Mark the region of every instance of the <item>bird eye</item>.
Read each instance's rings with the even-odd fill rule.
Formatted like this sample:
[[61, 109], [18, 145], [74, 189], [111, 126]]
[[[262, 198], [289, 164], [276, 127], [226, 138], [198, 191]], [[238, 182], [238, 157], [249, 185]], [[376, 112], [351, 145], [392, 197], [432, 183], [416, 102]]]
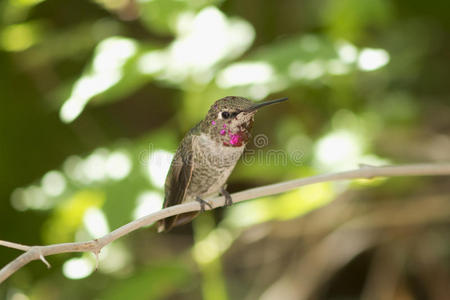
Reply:
[[230, 117], [230, 113], [226, 111], [225, 111], [221, 113], [222, 117], [222, 118], [226, 119]]

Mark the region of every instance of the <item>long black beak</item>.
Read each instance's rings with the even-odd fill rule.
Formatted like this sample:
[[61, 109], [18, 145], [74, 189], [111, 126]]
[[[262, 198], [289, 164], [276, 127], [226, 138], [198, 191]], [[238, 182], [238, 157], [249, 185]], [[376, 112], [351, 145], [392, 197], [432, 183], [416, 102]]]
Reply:
[[274, 104], [286, 101], [289, 98], [285, 97], [283, 98], [277, 99], [255, 104], [248, 108], [242, 111], [243, 112], [252, 112], [260, 108], [265, 106]]

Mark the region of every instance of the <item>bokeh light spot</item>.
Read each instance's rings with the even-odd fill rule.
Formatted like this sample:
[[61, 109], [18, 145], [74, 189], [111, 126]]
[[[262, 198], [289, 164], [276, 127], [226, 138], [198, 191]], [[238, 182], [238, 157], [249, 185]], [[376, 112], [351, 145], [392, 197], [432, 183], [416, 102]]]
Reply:
[[164, 185], [165, 179], [169, 169], [173, 156], [173, 154], [164, 150], [156, 150], [150, 154], [150, 158], [147, 169], [149, 178], [151, 182], [155, 187], [162, 188]]
[[319, 164], [335, 170], [346, 167], [353, 167], [362, 153], [362, 146], [360, 141], [354, 133], [346, 130], [338, 130], [327, 135], [321, 138], [317, 143], [315, 152], [316, 158]]
[[37, 24], [29, 23], [18, 24], [10, 25], [4, 28], [0, 33], [0, 40], [2, 48], [8, 51], [22, 51], [27, 49], [36, 43], [38, 39], [38, 35]]
[[163, 202], [163, 198], [162, 195], [156, 192], [152, 191], [148, 191], [139, 195], [136, 201], [137, 201], [137, 205], [133, 213], [133, 219], [137, 219], [142, 217], [160, 210], [162, 207]]
[[235, 86], [254, 84], [259, 84], [268, 83], [272, 79], [274, 75], [274, 71], [272, 67], [267, 63], [263, 62], [251, 62], [247, 63], [237, 63], [230, 66], [226, 68], [219, 74], [216, 83], [222, 88], [229, 88]]
[[130, 172], [132, 168], [132, 163], [128, 155], [123, 152], [117, 151], [110, 154], [106, 161], [106, 172], [108, 176], [113, 179], [118, 180], [125, 178]]
[[119, 37], [111, 37], [102, 41], [97, 47], [95, 55], [93, 59], [92, 69], [78, 80], [74, 85], [71, 95], [62, 106], [60, 110], [60, 117], [63, 122], [69, 123], [76, 119], [81, 113], [88, 102], [92, 97], [105, 91], [116, 84], [123, 77], [122, 69], [127, 60], [133, 56], [137, 50], [136, 42], [130, 39]]
[[356, 62], [358, 55], [358, 50], [355, 46], [350, 43], [345, 41], [346, 42], [341, 42], [337, 44], [337, 51], [340, 59], [344, 62], [349, 64], [352, 63]]
[[203, 239], [195, 244], [193, 248], [193, 255], [196, 261], [201, 264], [205, 264], [209, 263], [224, 253], [230, 246], [234, 239], [234, 238], [231, 232], [225, 228], [218, 228], [212, 231]]
[[289, 68], [289, 72], [290, 76], [296, 79], [314, 80], [320, 77], [325, 74], [326, 68], [325, 62], [317, 59], [309, 62], [305, 62], [296, 61], [292, 62]]
[[30, 298], [25, 294], [21, 291], [14, 289], [14, 291], [11, 291], [11, 295], [8, 297], [6, 298], [9, 300], [29, 300]]
[[390, 58], [389, 53], [383, 49], [374, 49], [366, 48], [361, 51], [361, 52], [358, 58], [358, 66], [361, 70], [368, 71], [372, 71], [380, 68], [384, 66], [389, 62]]
[[62, 173], [58, 171], [50, 171], [44, 175], [41, 181], [41, 185], [43, 190], [47, 195], [52, 196], [57, 196], [61, 195], [64, 191], [66, 187], [66, 181]]
[[86, 258], [81, 257], [83, 258], [73, 258], [66, 261], [63, 265], [63, 275], [70, 279], [81, 279], [89, 276], [94, 270], [94, 266], [92, 262]]
[[104, 179], [106, 174], [106, 161], [108, 154], [108, 150], [104, 149], [105, 148], [101, 148], [96, 150], [84, 160], [83, 164], [83, 168], [84, 174], [89, 181], [99, 181]]
[[138, 64], [138, 68], [141, 73], [146, 74], [154, 74], [160, 72], [165, 68], [168, 63], [168, 54], [164, 51], [153, 50], [143, 55], [139, 58]]
[[99, 238], [105, 235], [109, 232], [109, 227], [105, 216], [103, 212], [99, 209], [95, 207], [90, 207], [85, 211], [83, 218], [83, 223], [86, 229], [93, 238]]

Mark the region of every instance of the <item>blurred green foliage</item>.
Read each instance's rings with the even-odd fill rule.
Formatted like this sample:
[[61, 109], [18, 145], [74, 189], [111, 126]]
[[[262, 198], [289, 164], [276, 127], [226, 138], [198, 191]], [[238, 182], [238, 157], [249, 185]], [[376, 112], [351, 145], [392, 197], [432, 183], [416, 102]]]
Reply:
[[[232, 191], [320, 173], [354, 168], [360, 163], [375, 164], [450, 160], [450, 105], [449, 12], [444, 2], [368, 0], [273, 1], [239, 0], [103, 0], [87, 1], [9, 0], [0, 3], [0, 177], [0, 239], [27, 244], [43, 244], [85, 240], [97, 237], [138, 217], [159, 209], [163, 198], [163, 181], [171, 157], [184, 133], [203, 117], [212, 102], [226, 95], [244, 96], [256, 101], [284, 96], [290, 97], [289, 102], [258, 113], [254, 130], [255, 139], [228, 182]], [[53, 268], [48, 270], [38, 263], [33, 263], [13, 275], [0, 289], [0, 299], [243, 299], [271, 299], [277, 277], [270, 269], [275, 254], [269, 251], [272, 243], [284, 245], [272, 236], [271, 226], [281, 226], [285, 236], [301, 235], [303, 228], [292, 227], [287, 220], [299, 218], [316, 209], [327, 212], [325, 219], [334, 220], [327, 211], [327, 204], [336, 199], [346, 199], [353, 191], [370, 190], [357, 199], [367, 205], [386, 199], [396, 199], [408, 207], [410, 198], [419, 195], [449, 193], [449, 179], [399, 180], [376, 179], [332, 184], [317, 184], [276, 196], [251, 201], [202, 215], [195, 222], [162, 237], [150, 229], [141, 230], [105, 248], [100, 257], [100, 268], [95, 272], [95, 260], [89, 255], [60, 255], [49, 258]], [[448, 253], [448, 218], [443, 230], [429, 238], [437, 243], [427, 257], [437, 265]], [[413, 284], [403, 292], [414, 297], [420, 288], [430, 295], [439, 295], [440, 285], [420, 286]], [[324, 298], [359, 297], [362, 289], [318, 295]], [[18, 256], [17, 251], [0, 248], [1, 266]], [[241, 261], [239, 252], [251, 248], [257, 260]], [[357, 218], [357, 208], [349, 208], [338, 217]], [[343, 281], [361, 277], [343, 267]], [[303, 242], [298, 261], [313, 247], [298, 237]], [[342, 287], [343, 283], [323, 280], [321, 286]], [[423, 226], [437, 222], [432, 212]], [[265, 247], [252, 248], [261, 240], [269, 240]], [[357, 260], [363, 268], [371, 264]], [[278, 267], [291, 264], [279, 261]], [[447, 247], [443, 254], [436, 250]]]

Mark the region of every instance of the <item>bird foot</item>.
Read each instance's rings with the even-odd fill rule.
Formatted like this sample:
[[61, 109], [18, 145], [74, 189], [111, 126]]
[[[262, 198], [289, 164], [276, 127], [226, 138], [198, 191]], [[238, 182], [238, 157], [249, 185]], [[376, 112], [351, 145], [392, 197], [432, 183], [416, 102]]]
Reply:
[[213, 209], [212, 205], [209, 202], [202, 199], [198, 196], [197, 196], [195, 200], [195, 201], [199, 202], [200, 206], [201, 213], [202, 212], [206, 211], [205, 210], [205, 205], [209, 206], [210, 209]]
[[230, 194], [226, 189], [226, 185], [222, 187], [220, 192], [225, 198], [225, 206], [231, 206], [233, 203], [232, 198]]

